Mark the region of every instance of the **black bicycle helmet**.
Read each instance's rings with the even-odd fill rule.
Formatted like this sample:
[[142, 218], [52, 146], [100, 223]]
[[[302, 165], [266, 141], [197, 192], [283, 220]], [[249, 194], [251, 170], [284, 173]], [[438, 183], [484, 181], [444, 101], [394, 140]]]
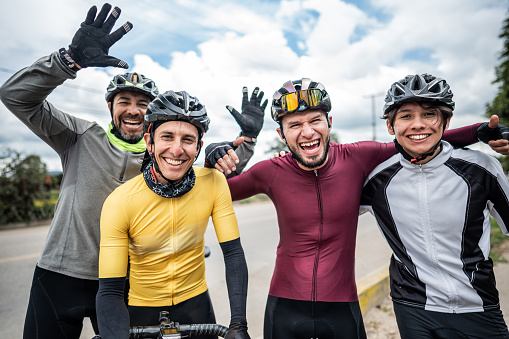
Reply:
[[[278, 90], [274, 93], [272, 103], [271, 111], [273, 120], [277, 122], [285, 115], [290, 114], [296, 111], [302, 111], [311, 108], [319, 108], [323, 110], [327, 113], [331, 111], [331, 103], [329, 95], [326, 91], [325, 88], [321, 83], [313, 81], [308, 78], [303, 78], [299, 80], [288, 81]], [[285, 108], [285, 106], [281, 98], [288, 94], [315, 89], [319, 89], [319, 96], [314, 98], [314, 103], [306, 102], [306, 100], [300, 97], [299, 98], [296, 108], [292, 109]]]
[[113, 100], [114, 96], [118, 93], [122, 91], [133, 91], [142, 93], [150, 97], [150, 100], [153, 100], [159, 93], [158, 89], [154, 81], [148, 78], [141, 74], [134, 72], [131, 73], [119, 74], [113, 77], [108, 86], [105, 96], [106, 101], [109, 102]]
[[388, 112], [391, 108], [399, 106], [406, 102], [421, 101], [427, 101], [440, 102], [454, 110], [455, 104], [452, 99], [453, 95], [449, 85], [444, 79], [428, 74], [418, 74], [414, 75], [408, 75], [404, 78], [392, 84], [385, 98], [385, 104], [383, 110], [385, 119]]
[[144, 118], [145, 130], [148, 131], [148, 127], [152, 124], [159, 121], [186, 121], [196, 126], [201, 133], [201, 136], [208, 131], [210, 120], [204, 105], [201, 104], [197, 98], [190, 95], [185, 91], [175, 92], [171, 90], [161, 94], [157, 95], [155, 99], [149, 104]]

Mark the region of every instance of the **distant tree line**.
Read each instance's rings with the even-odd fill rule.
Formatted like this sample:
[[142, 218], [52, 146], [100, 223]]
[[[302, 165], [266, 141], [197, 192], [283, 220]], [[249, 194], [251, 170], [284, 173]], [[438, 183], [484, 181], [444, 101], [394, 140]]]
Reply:
[[53, 176], [49, 175], [46, 166], [37, 155], [30, 155], [24, 156], [19, 152], [12, 149], [8, 149], [0, 153], [0, 224], [16, 222], [26, 222], [43, 219], [52, 218], [54, 210], [56, 197], [52, 196], [51, 192], [58, 190], [61, 180], [61, 175]]
[[[503, 23], [502, 29], [499, 36], [503, 41], [503, 47], [499, 56], [500, 64], [494, 68], [496, 77], [493, 83], [498, 84], [498, 93], [491, 103], [486, 104], [486, 116], [498, 115], [500, 119], [500, 123], [506, 126], [509, 126], [509, 17], [506, 17]], [[506, 172], [509, 171], [509, 157], [499, 157], [499, 159]]]

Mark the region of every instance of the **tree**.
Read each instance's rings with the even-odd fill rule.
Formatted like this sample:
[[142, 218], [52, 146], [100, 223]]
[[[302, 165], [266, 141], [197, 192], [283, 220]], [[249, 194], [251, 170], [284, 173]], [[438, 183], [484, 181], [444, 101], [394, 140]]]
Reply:
[[36, 207], [35, 201], [44, 201], [49, 199], [49, 192], [45, 185], [48, 174], [46, 166], [37, 155], [29, 155], [23, 158], [20, 153], [11, 149], [8, 149], [0, 155], [0, 224], [11, 222], [29, 221], [41, 218], [49, 218], [52, 214], [52, 208], [44, 205]]
[[[495, 73], [496, 77], [493, 83], [498, 85], [498, 93], [492, 103], [486, 104], [486, 116], [490, 117], [495, 114], [499, 116], [501, 124], [509, 126], [509, 15], [504, 21], [502, 30], [498, 37], [505, 40], [499, 58], [502, 63], [495, 67]], [[500, 157], [499, 159], [503, 166], [505, 171], [509, 171], [509, 158], [505, 157]]]
[[[279, 153], [281, 151], [286, 151], [288, 152], [289, 150], [286, 144], [279, 137], [275, 137], [273, 141], [269, 146], [270, 148], [264, 153], [270, 155], [271, 155], [275, 153]], [[339, 143], [339, 138], [337, 134], [331, 131], [330, 134], [330, 141], [332, 142]]]

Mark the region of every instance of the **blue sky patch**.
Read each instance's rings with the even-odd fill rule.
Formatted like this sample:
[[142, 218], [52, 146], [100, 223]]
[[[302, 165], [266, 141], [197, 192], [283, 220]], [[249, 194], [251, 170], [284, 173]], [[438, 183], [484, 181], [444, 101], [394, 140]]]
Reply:
[[429, 48], [414, 48], [416, 49], [411, 49], [407, 50], [403, 53], [402, 58], [405, 61], [416, 61], [434, 64], [433, 58], [432, 55], [434, 52], [434, 50]]

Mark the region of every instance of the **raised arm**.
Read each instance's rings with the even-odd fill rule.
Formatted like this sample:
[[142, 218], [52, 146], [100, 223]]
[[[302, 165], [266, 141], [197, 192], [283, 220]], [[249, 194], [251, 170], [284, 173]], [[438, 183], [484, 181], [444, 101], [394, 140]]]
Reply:
[[8, 109], [37, 135], [59, 153], [66, 149], [76, 140], [76, 136], [82, 133], [91, 126], [91, 123], [80, 120], [62, 112], [46, 101], [47, 96], [58, 86], [68, 79], [74, 79], [79, 69], [91, 66], [115, 66], [127, 68], [127, 63], [108, 55], [109, 48], [132, 28], [132, 24], [126, 23], [114, 32], [109, 34], [120, 13], [120, 9], [115, 7], [108, 17], [111, 5], [105, 4], [96, 18], [97, 7], [93, 6], [89, 11], [85, 20], [74, 36], [68, 50], [63, 48], [49, 56], [43, 57], [30, 66], [19, 71], [4, 83], [0, 88], [0, 98]]

